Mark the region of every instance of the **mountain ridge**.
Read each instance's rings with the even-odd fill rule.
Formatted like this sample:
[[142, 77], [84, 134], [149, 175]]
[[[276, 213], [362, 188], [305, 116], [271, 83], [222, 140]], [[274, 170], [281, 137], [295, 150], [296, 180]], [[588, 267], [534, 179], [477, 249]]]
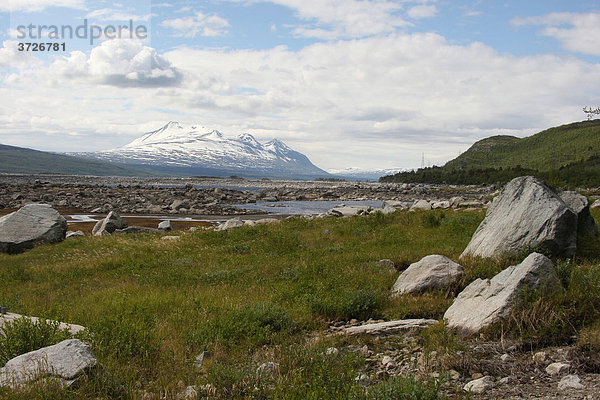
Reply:
[[261, 143], [249, 133], [243, 133], [234, 138], [229, 138], [217, 130], [208, 131], [204, 126], [196, 125], [185, 126], [176, 121], [169, 121], [166, 125], [156, 130], [149, 132], [118, 148], [95, 152], [69, 153], [76, 156], [134, 166], [140, 168], [168, 172], [176, 175], [213, 174], [219, 176], [236, 175], [248, 177], [298, 178], [303, 179], [329, 176], [327, 172], [317, 167], [303, 154], [292, 149], [279, 139], [273, 139], [265, 143]]

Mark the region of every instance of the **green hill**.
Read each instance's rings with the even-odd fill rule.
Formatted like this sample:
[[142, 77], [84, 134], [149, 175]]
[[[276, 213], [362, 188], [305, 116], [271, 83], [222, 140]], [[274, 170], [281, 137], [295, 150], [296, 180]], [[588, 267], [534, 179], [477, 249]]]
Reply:
[[84, 159], [71, 156], [56, 154], [29, 149], [5, 145], [0, 145], [0, 173], [11, 173], [34, 174], [42, 173], [55, 174], [89, 175], [108, 176], [150, 176], [159, 174], [119, 165], [100, 161]]
[[535, 175], [557, 186], [577, 185], [582, 186], [598, 186], [600, 182], [600, 120], [594, 120], [574, 123], [545, 130], [529, 137], [521, 138], [510, 136], [494, 136], [478, 141], [457, 158], [448, 162], [442, 167], [423, 168], [416, 171], [406, 172], [380, 178], [381, 182], [411, 182], [461, 184], [479, 184], [505, 182], [517, 176], [526, 175]]
[[532, 136], [519, 139], [511, 136], [494, 136], [477, 142], [457, 158], [446, 163], [445, 168], [453, 169], [509, 168], [519, 165], [524, 168], [545, 171], [557, 170], [562, 167], [600, 155], [600, 120], [593, 120], [574, 123], [545, 130]]

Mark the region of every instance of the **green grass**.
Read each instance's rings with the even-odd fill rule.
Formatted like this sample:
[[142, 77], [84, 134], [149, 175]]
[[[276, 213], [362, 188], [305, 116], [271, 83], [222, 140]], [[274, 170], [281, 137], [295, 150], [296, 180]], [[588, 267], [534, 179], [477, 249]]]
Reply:
[[[337, 359], [323, 355], [333, 339], [322, 337], [331, 320], [380, 318], [391, 319], [421, 317], [440, 319], [456, 294], [473, 279], [492, 275], [509, 264], [465, 260], [466, 279], [448, 290], [391, 299], [386, 295], [399, 274], [375, 263], [387, 257], [403, 268], [429, 254], [443, 254], [456, 261], [483, 217], [483, 213], [436, 211], [370, 215], [363, 217], [315, 220], [289, 219], [280, 224], [241, 228], [227, 232], [202, 231], [184, 235], [178, 241], [162, 241], [159, 235], [142, 235], [76, 238], [52, 246], [41, 246], [20, 255], [0, 255], [0, 302], [13, 312], [75, 323], [88, 327], [87, 339], [103, 367], [74, 390], [32, 388], [28, 393], [0, 390], [0, 398], [140, 398], [140, 390], [173, 398], [181, 385], [215, 385], [214, 398], [414, 398], [431, 399], [440, 397], [435, 385], [410, 378], [374, 381], [375, 389], [366, 393], [354, 380], [364, 364], [360, 357], [342, 351]], [[586, 270], [598, 264], [598, 239], [586, 243], [585, 258], [575, 258], [569, 283], [574, 289], [587, 279]], [[281, 364], [276, 376], [256, 377], [256, 367], [269, 360]], [[193, 367], [194, 357], [207, 349], [213, 356], [200, 370]], [[440, 347], [451, 348], [453, 338], [441, 336]], [[420, 393], [417, 397], [402, 397], [405, 391]], [[585, 297], [573, 297], [572, 308]], [[586, 319], [592, 311], [584, 310], [581, 317]], [[588, 326], [594, 321], [584, 321], [577, 326]]]

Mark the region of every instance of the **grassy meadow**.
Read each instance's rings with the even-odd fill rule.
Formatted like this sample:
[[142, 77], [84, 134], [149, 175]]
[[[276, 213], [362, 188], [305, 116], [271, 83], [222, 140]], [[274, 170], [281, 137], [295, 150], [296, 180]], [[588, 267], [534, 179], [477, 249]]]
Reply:
[[[199, 395], [214, 398], [291, 399], [441, 399], [437, 384], [410, 377], [386, 377], [375, 381], [366, 392], [354, 378], [364, 371], [364, 356], [342, 351], [334, 357], [326, 354], [326, 348], [365, 344], [370, 338], [326, 337], [326, 331], [332, 321], [416, 318], [440, 319], [456, 294], [476, 277], [491, 277], [516, 260], [491, 261], [472, 259], [461, 262], [467, 272], [462, 282], [444, 291], [390, 299], [389, 291], [400, 272], [376, 262], [381, 259], [392, 259], [400, 271], [428, 254], [443, 254], [456, 261], [483, 217], [483, 212], [431, 211], [310, 220], [291, 218], [278, 224], [247, 227], [227, 232], [199, 231], [182, 235], [179, 240], [161, 240], [162, 235], [125, 235], [69, 239], [57, 245], [44, 245], [20, 255], [0, 255], [0, 304], [13, 312], [79, 324], [89, 328], [81, 336], [90, 344], [101, 365], [75, 387], [66, 390], [51, 382], [18, 390], [0, 389], [1, 399], [76, 399], [80, 398], [173, 399], [187, 386], [196, 385]], [[502, 333], [522, 337], [533, 346], [546, 344], [549, 333], [563, 332], [555, 341], [570, 342], [575, 334], [581, 345], [592, 351], [600, 351], [600, 241], [596, 238], [581, 238], [579, 254], [572, 260], [556, 260], [567, 291], [550, 299], [528, 297], [527, 306], [515, 311], [509, 327], [501, 327]], [[23, 326], [15, 323], [0, 342], [0, 365], [18, 354], [62, 340], [65, 336], [51, 326]], [[448, 333], [437, 331], [422, 336], [432, 351]], [[257, 374], [257, 366], [272, 361], [280, 365], [274, 374]], [[200, 368], [194, 367], [194, 358], [205, 350], [211, 354]]]

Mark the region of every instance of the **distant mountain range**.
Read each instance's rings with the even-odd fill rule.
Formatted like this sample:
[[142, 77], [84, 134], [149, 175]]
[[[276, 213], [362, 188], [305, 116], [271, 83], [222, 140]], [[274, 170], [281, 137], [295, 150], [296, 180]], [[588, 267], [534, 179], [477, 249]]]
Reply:
[[327, 170], [328, 173], [338, 178], [352, 180], [350, 179], [372, 181], [377, 181], [381, 176], [394, 174], [400, 172], [409, 170], [405, 168], [377, 169], [366, 169], [354, 167], [342, 169], [333, 169]]
[[73, 156], [120, 164], [137, 169], [165, 174], [186, 176], [195, 175], [259, 177], [309, 179], [330, 176], [327, 172], [317, 167], [304, 155], [292, 149], [279, 140], [274, 139], [264, 144], [259, 143], [252, 135], [246, 133], [234, 138], [228, 138], [218, 131], [207, 131], [200, 125], [184, 126], [172, 120], [160, 129], [147, 133], [124, 146], [111, 150], [83, 153], [68, 153]]
[[384, 182], [408, 182], [466, 184], [505, 182], [517, 176], [533, 175], [546, 180], [557, 186], [574, 185], [596, 187], [600, 184], [600, 119], [574, 123], [548, 129], [531, 136], [523, 138], [508, 136], [494, 136], [476, 142], [465, 152], [442, 167], [432, 167], [385, 176], [379, 179]]

